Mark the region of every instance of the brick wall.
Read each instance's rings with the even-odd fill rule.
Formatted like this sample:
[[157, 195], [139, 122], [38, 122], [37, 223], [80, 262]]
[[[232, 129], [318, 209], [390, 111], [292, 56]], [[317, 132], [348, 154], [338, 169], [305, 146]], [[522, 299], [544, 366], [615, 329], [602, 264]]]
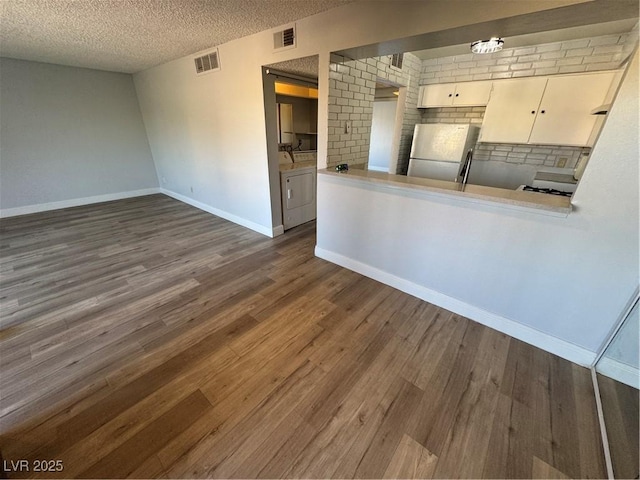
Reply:
[[455, 123], [481, 125], [486, 107], [482, 106], [476, 107], [448, 107], [421, 109], [421, 118], [420, 123]]
[[[332, 55], [330, 66], [329, 82], [328, 135], [327, 166], [331, 167], [341, 163], [347, 163], [351, 165], [366, 165], [368, 157], [372, 112], [372, 105], [375, 93], [375, 70], [372, 74], [367, 69], [367, 62], [360, 60], [349, 60], [336, 55]], [[351, 133], [345, 133], [345, 124], [348, 120], [351, 124]]]
[[565, 168], [575, 168], [577, 162], [581, 155], [590, 153], [590, 148], [555, 146], [521, 145], [480, 143], [475, 146], [474, 160], [484, 160], [501, 161], [509, 163], [522, 164], [551, 167], [560, 167], [563, 162]]
[[389, 173], [406, 174], [408, 165], [415, 124], [420, 123], [420, 116], [421, 112], [417, 109], [417, 105], [419, 92], [419, 82], [421, 67], [421, 62], [419, 58], [411, 54], [405, 54], [403, 63], [404, 83], [407, 88], [406, 100], [405, 100], [402, 132], [400, 142], [398, 159], [396, 172]]
[[[366, 166], [368, 162], [373, 106], [377, 78], [399, 86], [407, 86], [406, 104], [398, 107], [404, 108], [404, 116], [398, 163], [398, 171], [406, 170], [414, 125], [420, 121], [420, 113], [417, 107], [421, 61], [412, 54], [405, 54], [402, 70], [392, 67], [390, 56], [377, 57], [360, 60], [352, 60], [336, 55], [331, 56], [329, 83], [329, 106], [327, 166], [331, 167], [341, 163], [347, 163], [351, 166]], [[345, 133], [345, 125], [347, 121], [351, 122], [351, 133]]]
[[465, 81], [509, 78], [606, 70], [618, 68], [625, 58], [631, 34], [616, 34], [568, 41], [543, 44], [535, 46], [519, 48], [508, 48], [493, 54], [468, 54], [431, 59], [423, 61], [420, 81], [421, 85], [437, 83], [460, 82]]

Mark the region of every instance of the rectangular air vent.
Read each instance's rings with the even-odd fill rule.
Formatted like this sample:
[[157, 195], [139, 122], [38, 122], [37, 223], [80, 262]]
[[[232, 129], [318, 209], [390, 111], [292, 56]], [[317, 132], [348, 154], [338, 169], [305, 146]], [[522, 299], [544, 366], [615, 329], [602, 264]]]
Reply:
[[273, 33], [273, 46], [276, 51], [285, 49], [294, 48], [296, 45], [295, 24], [290, 26], [282, 30]]
[[393, 54], [391, 57], [391, 66], [395, 67], [399, 69], [402, 69], [403, 57], [403, 53], [398, 53], [400, 54]]
[[206, 54], [202, 56], [197, 57], [194, 59], [196, 70], [196, 74], [199, 75], [210, 72], [220, 70], [220, 66], [218, 54], [218, 50], [217, 49], [214, 51]]

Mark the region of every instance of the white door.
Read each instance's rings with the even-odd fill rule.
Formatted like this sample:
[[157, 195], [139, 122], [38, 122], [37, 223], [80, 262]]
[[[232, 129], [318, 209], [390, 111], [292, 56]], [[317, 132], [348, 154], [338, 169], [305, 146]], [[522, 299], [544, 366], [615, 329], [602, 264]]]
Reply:
[[591, 110], [601, 105], [604, 101], [615, 74], [611, 72], [570, 76], [549, 77], [536, 120], [532, 130], [529, 142], [535, 144], [547, 144], [581, 146], [587, 146], [598, 117], [590, 114]]
[[374, 100], [373, 109], [372, 124], [370, 138], [370, 144], [368, 164], [368, 169], [372, 170], [388, 172], [393, 152], [393, 144], [397, 105], [397, 99]]
[[480, 135], [480, 141], [496, 143], [528, 143], [534, 123], [538, 114], [538, 110], [547, 82], [547, 78], [524, 78], [520, 79], [507, 79], [494, 82], [490, 98], [485, 113]]

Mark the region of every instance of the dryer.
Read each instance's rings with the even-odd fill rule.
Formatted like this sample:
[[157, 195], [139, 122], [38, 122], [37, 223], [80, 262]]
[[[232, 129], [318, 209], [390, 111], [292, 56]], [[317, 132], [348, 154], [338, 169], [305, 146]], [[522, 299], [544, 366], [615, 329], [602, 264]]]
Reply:
[[[308, 160], [297, 163], [284, 164], [280, 164], [281, 190], [283, 221], [284, 231], [296, 226], [312, 220], [316, 218], [316, 169], [315, 152], [314, 152], [313, 160]], [[294, 158], [298, 159], [298, 155], [294, 154]]]

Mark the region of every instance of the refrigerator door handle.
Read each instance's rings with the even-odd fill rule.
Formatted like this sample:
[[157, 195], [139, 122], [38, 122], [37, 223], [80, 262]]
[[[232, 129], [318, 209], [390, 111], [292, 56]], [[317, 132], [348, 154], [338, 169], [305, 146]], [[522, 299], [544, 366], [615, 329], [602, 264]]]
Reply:
[[462, 182], [463, 188], [467, 183], [473, 158], [473, 148], [468, 150], [462, 169], [459, 174], [459, 177], [462, 177]]

